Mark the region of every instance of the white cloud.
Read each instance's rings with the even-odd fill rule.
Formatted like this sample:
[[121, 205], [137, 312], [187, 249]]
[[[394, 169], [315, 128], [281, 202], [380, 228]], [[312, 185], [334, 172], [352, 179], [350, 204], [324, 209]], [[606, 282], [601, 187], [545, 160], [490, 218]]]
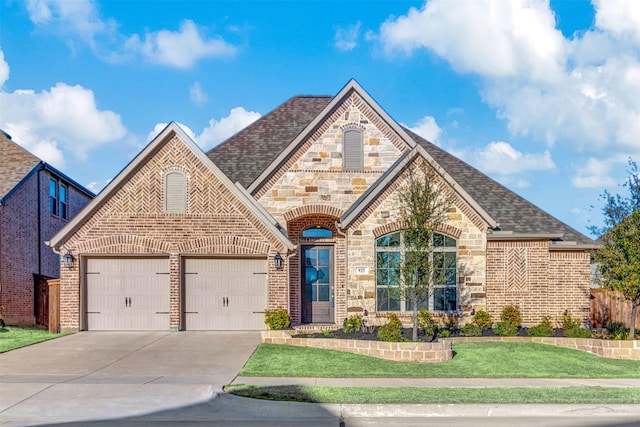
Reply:
[[357, 45], [360, 33], [361, 23], [360, 21], [353, 25], [346, 28], [341, 27], [337, 29], [334, 38], [334, 45], [338, 50], [343, 51], [350, 51], [354, 49]]
[[137, 34], [128, 35], [120, 33], [117, 22], [113, 19], [103, 18], [95, 2], [91, 0], [28, 0], [27, 11], [32, 22], [40, 27], [51, 31], [57, 35], [64, 37], [68, 45], [75, 50], [76, 41], [88, 46], [100, 58], [109, 62], [119, 62], [141, 56], [153, 64], [185, 69], [190, 67], [201, 59], [215, 57], [224, 58], [233, 56], [237, 49], [219, 36], [211, 38], [204, 36], [205, 28], [197, 26], [191, 19], [182, 21], [179, 31], [161, 30], [146, 33], [143, 37]]
[[207, 94], [203, 90], [199, 82], [195, 82], [189, 89], [190, 96], [190, 100], [195, 104], [199, 106], [207, 102], [208, 98]]
[[130, 37], [126, 44], [128, 50], [141, 54], [152, 63], [180, 68], [189, 68], [200, 59], [214, 57], [232, 57], [236, 52], [236, 48], [221, 38], [207, 39], [202, 37], [201, 30], [192, 20], [183, 20], [179, 31], [162, 30], [155, 32], [147, 33], [144, 37], [144, 41], [136, 34]]
[[38, 93], [32, 90], [17, 90], [12, 93], [0, 92], [0, 105], [11, 105], [11, 108], [4, 109], [0, 121], [0, 127], [4, 129], [28, 149], [41, 158], [60, 168], [64, 167], [64, 154], [71, 153], [80, 160], [84, 160], [88, 151], [102, 145], [120, 140], [127, 135], [127, 131], [121, 122], [120, 116], [111, 111], [98, 109], [92, 91], [81, 86], [70, 86], [59, 82], [56, 86]]
[[576, 175], [573, 177], [572, 182], [573, 186], [580, 188], [603, 188], [615, 185], [615, 180], [609, 175], [612, 162], [609, 160], [601, 160], [594, 158], [590, 158], [584, 166], [578, 169]]
[[536, 80], [547, 81], [561, 74], [565, 41], [560, 32], [556, 30], [554, 17], [548, 6], [548, 0], [487, 0], [467, 1], [463, 4], [446, 0], [427, 0], [421, 10], [411, 8], [406, 15], [383, 23], [380, 29], [379, 39], [388, 55], [399, 51], [409, 55], [421, 48], [428, 49], [450, 62], [457, 71], [477, 73], [489, 77], [509, 77], [525, 74]]
[[111, 178], [103, 181], [93, 181], [85, 185], [85, 187], [89, 189], [91, 191], [97, 194], [98, 193], [108, 184], [111, 182]]
[[[550, 152], [546, 151], [542, 153], [523, 153], [517, 150], [506, 142], [501, 141], [489, 143], [484, 149], [475, 152], [472, 156], [471, 161], [476, 164], [479, 168], [488, 173], [496, 173], [504, 175], [514, 174], [530, 170], [549, 170], [555, 168]], [[519, 187], [527, 186], [529, 184], [525, 181], [521, 181]]]
[[3, 87], [5, 82], [9, 79], [10, 69], [10, 68], [4, 57], [4, 53], [2, 49], [0, 49], [0, 88], [2, 88]]
[[[595, 26], [566, 39], [558, 29], [548, 0], [488, 0], [466, 1], [463, 8], [458, 1], [428, 0], [420, 10], [412, 8], [403, 16], [389, 20], [381, 25], [377, 39], [389, 55], [399, 52], [414, 56], [425, 48], [450, 63], [456, 71], [479, 75], [483, 101], [496, 110], [497, 116], [505, 120], [512, 134], [526, 136], [549, 145], [562, 144], [588, 156], [621, 155], [637, 152], [640, 130], [640, 41], [640, 3], [636, 0], [595, 0]], [[589, 185], [588, 174], [583, 174], [576, 182], [582, 185]]]
[[206, 150], [216, 145], [241, 130], [261, 117], [260, 113], [251, 111], [247, 111], [242, 107], [236, 107], [231, 110], [229, 115], [218, 120], [212, 119], [209, 122], [209, 126], [205, 128], [199, 137], [198, 142], [201, 147]]
[[436, 122], [435, 118], [431, 116], [425, 116], [412, 127], [408, 127], [412, 131], [431, 142], [438, 145], [440, 136], [442, 134], [442, 130]]

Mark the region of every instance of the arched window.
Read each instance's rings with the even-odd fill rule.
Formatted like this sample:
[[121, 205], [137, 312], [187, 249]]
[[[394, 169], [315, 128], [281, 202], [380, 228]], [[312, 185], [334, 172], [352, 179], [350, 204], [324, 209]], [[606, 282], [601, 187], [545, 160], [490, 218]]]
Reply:
[[164, 176], [164, 209], [165, 213], [186, 213], [186, 179], [184, 173], [177, 171], [171, 171]]
[[352, 129], [344, 131], [343, 136], [343, 169], [348, 170], [362, 170], [364, 167], [363, 133], [361, 131]]
[[333, 237], [333, 232], [326, 228], [318, 226], [312, 227], [306, 229], [302, 231], [302, 238], [329, 238]]
[[[412, 311], [413, 307], [410, 301], [404, 301], [396, 290], [401, 277], [401, 266], [411, 248], [409, 243], [402, 232], [396, 232], [381, 237], [376, 240], [376, 305], [378, 311]], [[433, 291], [426, 302], [418, 305], [418, 308], [424, 307], [432, 311], [455, 311], [457, 307], [457, 274], [456, 263], [457, 243], [454, 238], [438, 233], [433, 233], [432, 242], [432, 250], [428, 251], [431, 258], [429, 263], [433, 268], [434, 273], [441, 279], [438, 284], [433, 286]]]

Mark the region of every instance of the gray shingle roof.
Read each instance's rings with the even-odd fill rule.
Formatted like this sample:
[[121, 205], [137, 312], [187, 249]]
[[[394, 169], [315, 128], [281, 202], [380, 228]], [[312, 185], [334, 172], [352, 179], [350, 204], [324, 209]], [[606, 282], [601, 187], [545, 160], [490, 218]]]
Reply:
[[[334, 99], [327, 96], [297, 96], [289, 100], [207, 153], [210, 159], [233, 181], [248, 187], [320, 112]], [[408, 135], [424, 148], [488, 214], [500, 224], [500, 230], [516, 233], [551, 234], [564, 234], [563, 240], [576, 242], [580, 244], [593, 244], [593, 240], [560, 221], [466, 163], [431, 143], [408, 129], [404, 128]]]
[[238, 182], [246, 188], [263, 172], [288, 145], [327, 105], [333, 98], [328, 96], [297, 96], [290, 99], [269, 113], [209, 151], [207, 155], [233, 182]]
[[2, 199], [31, 172], [40, 162], [38, 158], [11, 140], [9, 136], [4, 131], [0, 130], [0, 199]]

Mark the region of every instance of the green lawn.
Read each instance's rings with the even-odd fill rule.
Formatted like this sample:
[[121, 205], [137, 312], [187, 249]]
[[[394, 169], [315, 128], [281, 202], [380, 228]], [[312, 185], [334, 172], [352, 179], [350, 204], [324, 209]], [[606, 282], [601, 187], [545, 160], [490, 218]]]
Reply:
[[476, 403], [494, 403], [513, 404], [524, 403], [533, 404], [537, 403], [578, 404], [640, 404], [640, 388], [616, 388], [594, 387], [583, 388], [565, 387], [547, 387], [525, 388], [516, 387], [484, 388], [413, 387], [338, 387], [316, 386], [271, 386], [231, 385], [225, 387], [225, 391], [240, 396], [271, 400], [328, 403], [373, 403], [382, 404], [399, 403], [420, 404], [461, 403], [465, 404]]
[[59, 337], [69, 333], [57, 334], [53, 334], [48, 331], [34, 327], [25, 327], [7, 326], [4, 328], [0, 329], [0, 353], [6, 352], [15, 349]]
[[402, 377], [517, 378], [640, 378], [640, 361], [604, 359], [592, 354], [563, 347], [527, 342], [490, 342], [458, 343], [453, 345], [454, 357], [449, 363], [398, 363], [372, 357], [336, 351], [272, 344], [261, 344], [240, 373], [241, 376], [328, 377]]

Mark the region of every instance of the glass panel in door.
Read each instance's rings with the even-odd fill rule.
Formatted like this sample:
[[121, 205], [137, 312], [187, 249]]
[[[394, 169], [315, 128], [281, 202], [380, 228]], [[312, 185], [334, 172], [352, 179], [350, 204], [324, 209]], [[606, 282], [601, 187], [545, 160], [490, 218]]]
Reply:
[[323, 323], [328, 322], [333, 323], [333, 306], [334, 302], [333, 289], [333, 247], [323, 246], [307, 246], [303, 248], [303, 270], [302, 274], [303, 300], [303, 323]]

